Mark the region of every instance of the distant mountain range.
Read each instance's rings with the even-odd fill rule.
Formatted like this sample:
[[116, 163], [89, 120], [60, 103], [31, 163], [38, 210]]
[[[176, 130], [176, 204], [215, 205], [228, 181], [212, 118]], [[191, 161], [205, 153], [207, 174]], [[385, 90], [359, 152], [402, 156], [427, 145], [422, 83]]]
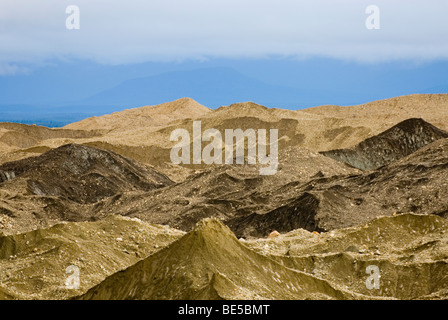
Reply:
[[211, 109], [234, 103], [250, 101], [266, 106], [296, 110], [321, 105], [355, 105], [377, 100], [416, 93], [447, 93], [448, 89], [444, 75], [448, 70], [448, 63], [442, 62], [418, 65], [389, 64], [369, 66], [335, 61], [314, 59], [309, 61], [269, 60], [247, 61], [218, 61], [205, 63], [191, 62], [183, 62], [178, 64], [148, 63], [126, 66], [106, 66], [80, 61], [68, 63], [61, 63], [36, 69], [28, 74], [0, 76], [0, 122], [8, 121], [51, 126], [60, 126], [92, 116], [99, 116], [116, 111], [148, 105], [154, 105], [188, 96]]
[[151, 100], [151, 104], [157, 104], [178, 99], [184, 97], [192, 97], [201, 104], [214, 108], [224, 105], [229, 105], [236, 102], [254, 101], [263, 105], [303, 106], [315, 103], [322, 104], [333, 96], [337, 97], [335, 93], [330, 93], [324, 90], [300, 90], [292, 87], [268, 84], [264, 82], [244, 75], [230, 68], [211, 68], [189, 71], [171, 72], [153, 76], [134, 79], [123, 82], [117, 86], [94, 95], [82, 101], [83, 104], [96, 105], [126, 105], [143, 106]]

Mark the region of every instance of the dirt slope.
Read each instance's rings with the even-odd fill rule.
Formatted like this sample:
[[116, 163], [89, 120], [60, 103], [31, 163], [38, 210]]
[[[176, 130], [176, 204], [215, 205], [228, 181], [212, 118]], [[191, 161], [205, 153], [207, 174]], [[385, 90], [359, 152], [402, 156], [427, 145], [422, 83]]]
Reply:
[[420, 118], [444, 130], [448, 130], [448, 95], [434, 95], [426, 94], [398, 97], [369, 103], [364, 105], [347, 107], [325, 106], [295, 111], [274, 108], [270, 109], [251, 102], [238, 103], [212, 110], [200, 105], [188, 98], [181, 99], [156, 106], [150, 106], [127, 110], [102, 117], [92, 118], [69, 125], [63, 130], [72, 129], [86, 134], [60, 137], [53, 136], [42, 139], [35, 139], [33, 135], [26, 135], [26, 139], [16, 137], [0, 142], [0, 163], [38, 154], [69, 143], [85, 144], [109, 150], [156, 167], [169, 175], [172, 180], [181, 182], [193, 170], [201, 169], [201, 165], [194, 168], [170, 165], [169, 153], [175, 143], [169, 140], [171, 132], [180, 127], [192, 132], [192, 120], [201, 120], [203, 129], [215, 128], [221, 131], [227, 129], [279, 129], [280, 149], [292, 146], [303, 147], [316, 152], [350, 148], [371, 137], [377, 135], [400, 122], [410, 118]]
[[[448, 271], [448, 220], [432, 215], [402, 214], [391, 217], [379, 217], [359, 226], [340, 229], [329, 232], [317, 234], [300, 229], [269, 239], [260, 239], [243, 242], [252, 249], [275, 259], [288, 267], [309, 273], [315, 276], [324, 278], [334, 285], [338, 285], [351, 291], [366, 295], [400, 299], [448, 299], [448, 279], [446, 275]], [[366, 283], [368, 275], [366, 271], [368, 266], [377, 266], [380, 275], [378, 288], [367, 288]]]
[[376, 170], [367, 171], [362, 174], [316, 178], [304, 184], [294, 183], [284, 186], [277, 191], [282, 197], [285, 204], [265, 214], [252, 213], [246, 216], [237, 217], [228, 223], [238, 236], [266, 236], [274, 229], [283, 232], [287, 232], [294, 228], [304, 228], [310, 231], [327, 231], [362, 224], [380, 215], [390, 216], [395, 213], [409, 212], [427, 214], [434, 214], [443, 217], [447, 217], [448, 210], [445, 199], [448, 195], [448, 139], [440, 139], [401, 159], [384, 166]]
[[118, 190], [136, 188], [143, 190], [147, 190], [173, 184], [168, 178], [157, 172], [134, 161], [108, 151], [74, 144], [69, 144], [47, 152], [43, 155], [0, 165], [0, 171], [7, 180], [1, 179], [0, 182], [22, 183], [26, 182], [29, 194], [63, 197], [75, 202], [84, 203], [96, 202], [106, 197], [116, 194]]
[[104, 207], [106, 214], [126, 214], [152, 223], [167, 224], [185, 231], [190, 231], [199, 220], [208, 217], [218, 217], [226, 221], [236, 216], [247, 215], [253, 213], [264, 213], [274, 209], [281, 205], [284, 198], [278, 195], [278, 190], [291, 183], [299, 182], [304, 183], [314, 176], [327, 177], [359, 173], [361, 171], [349, 167], [344, 164], [305, 149], [288, 148], [281, 155], [279, 169], [275, 175], [261, 176], [257, 165], [225, 165], [212, 167], [192, 175], [180, 182], [166, 188], [143, 193], [129, 193], [120, 198], [120, 207]]
[[[163, 226], [150, 225], [137, 219], [132, 219], [119, 216], [111, 216], [97, 222], [74, 222], [59, 224], [49, 228], [37, 230], [21, 234], [6, 236], [0, 236], [0, 299], [66, 299], [83, 293], [103, 280], [108, 276], [136, 262], [157, 251], [183, 235], [183, 232]], [[66, 273], [66, 268], [73, 265], [79, 268], [80, 287], [77, 289], [66, 287], [65, 282], [72, 273]]]
[[115, 130], [130, 130], [141, 127], [153, 127], [166, 125], [173, 121], [190, 118], [193, 119], [212, 111], [206, 107], [189, 98], [183, 98], [174, 101], [152, 106], [146, 106], [122, 111], [99, 117], [93, 117], [65, 126], [66, 129], [87, 130], [96, 130], [100, 129], [112, 131]]
[[100, 130], [95, 129], [89, 132], [82, 130], [74, 130], [58, 128], [48, 128], [40, 126], [20, 124], [18, 123], [0, 123], [0, 142], [12, 147], [24, 148], [28, 148], [35, 145], [41, 141], [55, 139], [80, 139], [100, 136], [103, 132]]
[[218, 220], [205, 219], [199, 223], [195, 229], [177, 241], [155, 254], [122, 271], [111, 276], [79, 298], [84, 299], [232, 299], [274, 299], [333, 298], [340, 299], [358, 297], [356, 295], [334, 288], [324, 280], [313, 277], [306, 273], [287, 268], [276, 262], [247, 248]]
[[[447, 297], [448, 242], [447, 221], [439, 217], [426, 215], [404, 214], [399, 216], [377, 218], [363, 226], [338, 230], [330, 233], [314, 234], [301, 229], [274, 238], [249, 241], [238, 240], [218, 219], [204, 219], [192, 231], [163, 249], [124, 270], [110, 276], [77, 299], [110, 299], [114, 300], [131, 299], [187, 299], [384, 299], [426, 299]], [[378, 288], [367, 287], [368, 275], [366, 271], [369, 266], [378, 267], [380, 278]]]
[[412, 118], [402, 122], [383, 132], [377, 135], [367, 139], [350, 149], [341, 149], [326, 151], [321, 153], [333, 159], [344, 162], [362, 170], [368, 170], [376, 168], [404, 157], [414, 152], [424, 146], [439, 139], [448, 137], [448, 132], [443, 131], [421, 119]]
[[412, 94], [414, 95], [401, 96], [382, 100], [374, 101], [361, 105], [344, 107], [331, 105], [332, 106], [322, 106], [306, 109], [302, 111], [318, 115], [322, 115], [329, 118], [344, 119], [348, 122], [357, 122], [361, 125], [370, 127], [373, 133], [377, 134], [387, 129], [395, 124], [410, 118], [420, 118], [444, 130], [448, 131], [448, 94]]
[[[156, 106], [150, 106], [83, 121], [63, 129], [56, 129], [0, 123], [0, 299], [64, 299], [74, 297], [85, 299], [425, 299], [448, 299], [447, 266], [448, 205], [448, 135], [448, 95], [411, 95], [349, 107], [325, 106], [298, 111], [270, 109], [251, 102], [237, 103], [212, 111], [187, 98]], [[260, 165], [173, 165], [169, 157], [174, 142], [168, 138], [174, 129], [183, 128], [192, 131], [192, 120], [201, 120], [202, 129], [279, 129], [279, 172], [271, 176], [260, 175]], [[64, 286], [67, 265], [81, 266], [82, 289], [68, 292]], [[366, 287], [366, 267], [376, 265], [381, 273], [380, 288], [372, 290]]]
[[173, 184], [171, 180], [152, 168], [123, 157], [112, 152], [85, 146], [70, 144], [49, 151], [40, 156], [7, 163], [0, 166], [0, 215], [7, 223], [0, 224], [3, 231], [14, 232], [30, 230], [37, 226], [45, 226], [59, 220], [80, 221], [91, 219], [97, 217], [95, 206], [107, 198], [118, 196], [124, 192], [135, 190], [147, 191]]

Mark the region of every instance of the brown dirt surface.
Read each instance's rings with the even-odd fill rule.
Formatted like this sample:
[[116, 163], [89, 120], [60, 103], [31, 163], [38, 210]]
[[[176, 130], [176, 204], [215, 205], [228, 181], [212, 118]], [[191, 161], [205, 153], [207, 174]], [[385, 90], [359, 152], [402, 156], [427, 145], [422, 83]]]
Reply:
[[332, 287], [327, 281], [313, 277], [306, 273], [288, 268], [275, 261], [257, 253], [249, 249], [240, 242], [229, 229], [217, 220], [205, 219], [199, 223], [195, 229], [165, 248], [119, 273], [112, 275], [80, 297], [80, 299], [120, 300], [131, 299], [139, 300], [144, 299], [156, 300], [175, 299], [187, 300], [196, 299], [288, 299], [323, 298], [332, 299], [354, 298], [360, 296], [350, 292]]
[[440, 139], [401, 159], [375, 170], [367, 171], [361, 174], [352, 174], [343, 176], [323, 177], [312, 179], [306, 183], [291, 183], [279, 189], [278, 194], [282, 197], [285, 204], [265, 214], [253, 213], [249, 215], [236, 218], [228, 222], [238, 236], [266, 236], [274, 229], [280, 232], [286, 232], [296, 228], [303, 228], [312, 231], [327, 231], [362, 224], [380, 215], [390, 216], [396, 213], [409, 212], [427, 214], [434, 214], [446, 218], [448, 212], [446, 202], [448, 187], [448, 139]]
[[[340, 146], [332, 145], [321, 145], [318, 151], [324, 151], [334, 149], [351, 147], [363, 140], [384, 131], [398, 123], [411, 118], [421, 118], [426, 121], [443, 130], [448, 131], [448, 94], [412, 94], [414, 95], [403, 96], [382, 100], [375, 101], [360, 105], [344, 107], [332, 105], [315, 107], [303, 110], [302, 111], [325, 117], [327, 119], [333, 119], [332, 121], [338, 123], [338, 127], [352, 130], [356, 128], [364, 128], [368, 130], [364, 134], [360, 134], [355, 140], [340, 141]], [[337, 128], [327, 128], [323, 131], [328, 132]], [[338, 136], [344, 133], [337, 133]]]
[[233, 218], [254, 213], [265, 213], [280, 206], [285, 199], [278, 194], [279, 189], [286, 185], [298, 183], [305, 183], [313, 177], [327, 177], [361, 173], [358, 170], [319, 154], [305, 149], [297, 149], [290, 147], [283, 151], [279, 160], [281, 164], [276, 174], [263, 176], [259, 172], [260, 165], [222, 165], [212, 167], [191, 175], [183, 181], [162, 189], [143, 193], [139, 192], [128, 193], [120, 199], [120, 206], [116, 207], [105, 208], [107, 214], [123, 214], [139, 218], [152, 223], [166, 224], [188, 232], [200, 220], [207, 217], [218, 217], [226, 221]]
[[366, 170], [374, 169], [404, 157], [414, 152], [428, 144], [442, 138], [448, 138], [448, 132], [442, 130], [428, 123], [421, 119], [413, 118], [406, 120], [379, 134], [363, 141], [357, 145], [349, 149], [340, 149], [323, 152], [321, 153], [336, 160], [344, 162], [359, 169]]
[[[152, 225], [139, 220], [118, 216], [110, 216], [100, 221], [94, 222], [69, 222], [16, 235], [0, 236], [0, 299], [66, 299], [81, 294], [102, 281], [108, 276], [135, 263], [169, 244], [183, 235], [183, 232], [163, 226]], [[80, 284], [79, 289], [66, 287], [65, 283], [70, 274], [66, 274], [66, 268], [72, 265], [79, 268]]]
[[[245, 245], [259, 253], [270, 257], [288, 267], [302, 271], [327, 280], [335, 285], [360, 294], [407, 300], [412, 299], [448, 299], [448, 284], [446, 275], [448, 270], [448, 220], [433, 215], [401, 214], [390, 217], [378, 217], [362, 225], [315, 234], [299, 228], [271, 239], [260, 239], [244, 241]], [[380, 277], [378, 289], [369, 289], [366, 285], [367, 275], [366, 270], [371, 264], [379, 267]]]
[[40, 126], [14, 123], [0, 123], [0, 142], [8, 146], [24, 149], [34, 146], [41, 141], [55, 139], [80, 139], [100, 136], [103, 132], [99, 130], [86, 131], [82, 130], [76, 130], [57, 128], [48, 128]]
[[23, 147], [12, 147], [13, 141], [9, 139], [4, 143], [0, 141], [0, 163], [28, 156], [24, 149], [37, 152], [71, 143], [84, 144], [113, 151], [125, 156], [154, 166], [165, 171], [173, 181], [180, 181], [189, 175], [189, 169], [167, 166], [169, 160], [169, 152], [175, 143], [170, 141], [169, 136], [174, 129], [184, 128], [192, 132], [192, 120], [201, 120], [203, 129], [214, 128], [221, 130], [228, 128], [250, 128], [269, 129], [274, 128], [279, 129], [280, 149], [291, 146], [303, 147], [318, 152], [353, 147], [368, 138], [376, 135], [409, 118], [420, 118], [444, 130], [448, 130], [448, 95], [439, 95], [424, 94], [392, 98], [357, 106], [344, 107], [334, 106], [324, 106], [295, 111], [274, 108], [270, 109], [251, 102], [238, 103], [212, 110], [200, 105], [192, 99], [185, 98], [159, 105], [126, 110], [101, 117], [87, 119], [67, 126], [63, 129], [54, 129], [62, 132], [70, 128], [77, 132], [85, 132], [84, 136], [50, 136], [35, 140], [33, 134], [21, 143]]
[[[0, 124], [0, 299], [65, 299], [75, 297], [85, 299], [447, 299], [448, 170], [448, 95], [410, 95], [348, 107], [324, 106], [297, 111], [267, 108], [251, 102], [238, 103], [211, 110], [188, 98], [89, 119], [57, 129], [6, 123]], [[202, 129], [279, 129], [279, 166], [276, 175], [260, 175], [261, 165], [173, 165], [170, 160], [170, 151], [175, 143], [168, 138], [174, 129], [183, 128], [192, 133], [192, 120], [201, 120]], [[71, 292], [62, 287], [67, 276], [64, 269], [71, 264], [81, 267], [82, 289]], [[366, 267], [376, 265], [381, 272], [381, 288], [372, 290], [366, 287]]]
[[[448, 263], [448, 222], [440, 217], [425, 215], [404, 214], [394, 217], [377, 218], [364, 225], [321, 234], [314, 234], [301, 229], [274, 238], [249, 241], [239, 240], [218, 219], [204, 219], [190, 232], [163, 249], [122, 271], [110, 276], [76, 299], [122, 300], [127, 299], [173, 300], [210, 299], [251, 300], [266, 299], [427, 299], [446, 297]], [[373, 265], [379, 268], [380, 282], [378, 288], [368, 288], [366, 268]]]
[[96, 130], [100, 129], [112, 131], [117, 130], [121, 131], [138, 128], [161, 126], [167, 125], [172, 122], [189, 118], [194, 119], [204, 115], [211, 111], [206, 107], [189, 98], [184, 98], [173, 101], [153, 106], [146, 106], [117, 112], [99, 117], [93, 117], [65, 126], [66, 129], [89, 130]]
[[147, 191], [173, 184], [169, 178], [150, 167], [108, 151], [80, 145], [70, 144], [49, 151], [39, 156], [7, 163], [0, 166], [0, 215], [10, 222], [0, 226], [6, 232], [26, 231], [35, 227], [61, 220], [66, 221], [81, 221], [96, 218], [95, 207], [104, 200], [115, 196], [119, 197], [122, 192], [136, 190]]

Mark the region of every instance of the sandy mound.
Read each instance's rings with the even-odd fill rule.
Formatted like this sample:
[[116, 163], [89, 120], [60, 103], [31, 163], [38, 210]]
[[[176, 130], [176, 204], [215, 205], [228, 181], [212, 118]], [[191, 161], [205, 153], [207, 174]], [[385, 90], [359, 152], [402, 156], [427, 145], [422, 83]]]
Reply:
[[448, 137], [448, 132], [443, 131], [421, 119], [414, 118], [403, 121], [382, 133], [365, 140], [354, 147], [349, 149], [338, 149], [321, 153], [336, 160], [344, 162], [359, 169], [366, 170], [377, 168], [386, 164], [404, 157], [414, 152], [420, 148], [436, 140]]
[[[363, 295], [387, 297], [401, 299], [446, 299], [448, 295], [448, 281], [446, 277], [447, 270], [448, 220], [432, 215], [403, 214], [390, 217], [382, 217], [376, 218], [363, 225], [319, 234], [313, 233], [300, 229], [281, 235], [272, 239], [247, 241], [243, 242], [250, 248], [262, 254], [268, 255], [288, 267], [309, 273], [314, 276], [326, 279], [332, 284]], [[377, 289], [369, 289], [366, 285], [368, 275], [366, 271], [368, 267], [373, 265], [378, 267], [380, 277]]]
[[22, 184], [26, 183], [29, 195], [54, 196], [80, 203], [92, 203], [114, 195], [121, 190], [131, 190], [136, 189], [145, 191], [173, 184], [167, 177], [148, 167], [143, 166], [134, 161], [108, 151], [80, 145], [70, 144], [49, 151], [40, 156], [0, 165], [0, 183], [9, 182], [9, 190], [11, 185], [18, 183]]
[[48, 225], [60, 220], [79, 221], [87, 220], [98, 217], [96, 206], [100, 204], [105, 200], [129, 191], [136, 190], [146, 191], [171, 185], [173, 182], [165, 176], [152, 168], [123, 157], [112, 152], [85, 146], [70, 144], [47, 152], [42, 155], [0, 165], [0, 216], [4, 216], [8, 223], [2, 224], [1, 228], [9, 233], [28, 230]]
[[147, 193], [136, 193], [124, 195], [121, 199], [121, 204], [119, 208], [106, 208], [107, 215], [124, 212], [128, 215], [137, 217], [152, 223], [167, 224], [188, 232], [197, 222], [206, 217], [218, 217], [226, 221], [235, 217], [255, 213], [265, 213], [276, 208], [282, 204], [284, 200], [279, 191], [284, 185], [305, 183], [314, 176], [322, 177], [326, 176], [355, 174], [361, 171], [349, 167], [344, 164], [305, 149], [288, 148], [280, 156], [280, 165], [277, 174], [269, 176], [262, 176], [259, 172], [259, 165], [225, 165], [212, 167], [191, 175], [181, 182], [163, 189]]
[[[448, 269], [446, 248], [448, 244], [447, 221], [438, 217], [405, 214], [396, 217], [378, 218], [363, 226], [317, 235], [300, 229], [271, 239], [251, 241], [239, 241], [219, 220], [207, 219], [200, 222], [192, 231], [163, 249], [130, 267], [109, 277], [78, 299], [111, 299], [115, 300], [134, 299], [180, 299], [184, 300], [199, 299], [380, 299], [415, 299], [437, 297], [446, 297], [447, 280], [445, 276]], [[369, 266], [377, 266], [380, 274], [378, 288], [367, 287], [368, 276], [365, 272]]]
[[296, 299], [324, 297], [341, 299], [355, 296], [350, 293], [335, 289], [325, 281], [285, 267], [274, 261], [250, 250], [240, 243], [230, 231], [220, 221], [207, 219], [200, 222], [194, 230], [164, 249], [121, 272], [112, 275], [79, 298], [83, 299], [181, 299], [185, 300], [198, 299]]
[[141, 127], [153, 127], [166, 125], [174, 121], [191, 118], [194, 119], [204, 115], [211, 111], [206, 107], [189, 98], [183, 98], [174, 101], [152, 106], [146, 106], [122, 111], [99, 117], [93, 117], [65, 126], [65, 128], [70, 129], [95, 130], [99, 129], [110, 130], [130, 130]]
[[53, 129], [40, 126], [19, 124], [17, 123], [0, 123], [0, 142], [6, 145], [19, 148], [28, 148], [33, 146], [44, 140], [59, 139], [80, 139], [100, 136], [103, 133], [99, 130], [93, 130], [89, 132], [81, 130], [73, 130], [57, 128]]
[[362, 174], [316, 178], [306, 183], [285, 185], [278, 190], [279, 197], [283, 197], [283, 205], [265, 214], [252, 213], [246, 216], [237, 217], [227, 222], [238, 236], [266, 236], [274, 229], [280, 232], [286, 232], [294, 228], [302, 228], [312, 231], [325, 231], [362, 224], [380, 215], [390, 216], [396, 213], [408, 212], [438, 215], [442, 217], [447, 217], [446, 199], [448, 190], [447, 186], [448, 172], [446, 168], [448, 161], [448, 139], [440, 139], [422, 148], [408, 156], [375, 170], [368, 171]]
[[202, 131], [212, 128], [222, 131], [226, 129], [279, 129], [280, 149], [295, 146], [307, 148], [316, 152], [350, 148], [384, 131], [400, 122], [410, 118], [420, 118], [442, 129], [448, 129], [447, 102], [447, 95], [412, 95], [372, 102], [364, 105], [347, 107], [325, 106], [296, 111], [264, 107], [251, 102], [238, 103], [212, 110], [198, 104], [189, 98], [185, 98], [159, 105], [126, 110], [102, 117], [92, 118], [69, 125], [65, 128], [80, 129], [73, 132], [84, 132], [83, 135], [69, 135], [67, 129], [60, 129], [61, 132], [66, 132], [65, 136], [41, 136], [34, 134], [29, 135], [19, 131], [27, 136], [15, 139], [7, 129], [2, 129], [5, 135], [4, 142], [0, 141], [0, 163], [18, 159], [32, 155], [70, 143], [84, 144], [113, 151], [130, 158], [152, 165], [166, 172], [173, 181], [181, 181], [193, 170], [202, 169], [201, 166], [189, 167], [174, 167], [170, 165], [169, 153], [175, 142], [170, 141], [170, 135], [174, 129], [182, 128], [192, 132], [192, 120], [200, 120], [202, 124]]
[[[101, 282], [106, 277], [140, 260], [157, 251], [183, 235], [182, 232], [162, 226], [151, 225], [135, 219], [131, 219], [119, 216], [112, 216], [97, 222], [67, 223], [12, 236], [0, 236], [0, 299], [66, 299], [83, 293], [93, 286]], [[70, 289], [65, 286], [65, 282], [70, 275], [66, 273], [66, 268], [72, 265], [79, 267], [80, 285], [79, 289]]]
[[339, 119], [344, 119], [344, 122], [359, 123], [359, 125], [368, 127], [372, 129], [372, 133], [377, 134], [394, 125], [395, 124], [410, 118], [421, 118], [444, 130], [448, 130], [448, 94], [412, 94], [414, 95], [403, 96], [382, 100], [375, 101], [356, 106], [343, 107], [337, 106], [322, 106], [306, 109], [301, 111], [332, 118]]
[[[448, 95], [415, 95], [401, 97], [375, 102], [361, 106], [345, 107], [320, 107], [296, 111], [276, 109], [270, 109], [252, 102], [238, 103], [216, 109], [196, 118], [201, 121], [203, 130], [214, 128], [222, 132], [226, 129], [279, 129], [280, 147], [297, 146], [305, 147], [314, 151], [324, 151], [351, 147], [366, 139], [382, 132], [404, 120], [417, 117], [443, 129], [447, 128], [448, 118], [446, 114]], [[159, 128], [133, 128], [124, 133], [108, 134], [108, 141], [116, 145], [151, 146], [158, 149], [157, 158], [149, 159], [153, 165], [158, 165], [158, 161], [166, 162], [168, 150], [175, 144], [169, 141], [169, 135], [174, 129], [182, 128], [192, 132], [192, 120], [178, 122], [174, 125]]]

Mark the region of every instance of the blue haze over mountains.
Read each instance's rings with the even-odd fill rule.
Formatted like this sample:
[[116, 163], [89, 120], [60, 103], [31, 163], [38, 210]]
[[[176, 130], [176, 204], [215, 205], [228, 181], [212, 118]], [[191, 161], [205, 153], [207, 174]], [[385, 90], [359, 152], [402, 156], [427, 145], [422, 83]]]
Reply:
[[299, 60], [270, 58], [257, 60], [251, 59], [215, 59], [206, 61], [160, 62], [111, 66], [80, 60], [48, 63], [22, 74], [0, 76], [0, 121], [31, 123], [57, 127], [94, 115], [98, 116], [116, 111], [148, 105], [154, 105], [185, 97], [189, 97], [212, 109], [237, 102], [252, 101], [266, 106], [296, 110], [320, 105], [333, 104], [345, 106], [365, 103], [370, 101], [417, 93], [448, 93], [448, 61], [438, 61], [418, 64], [414, 62], [361, 63], [319, 58]]

